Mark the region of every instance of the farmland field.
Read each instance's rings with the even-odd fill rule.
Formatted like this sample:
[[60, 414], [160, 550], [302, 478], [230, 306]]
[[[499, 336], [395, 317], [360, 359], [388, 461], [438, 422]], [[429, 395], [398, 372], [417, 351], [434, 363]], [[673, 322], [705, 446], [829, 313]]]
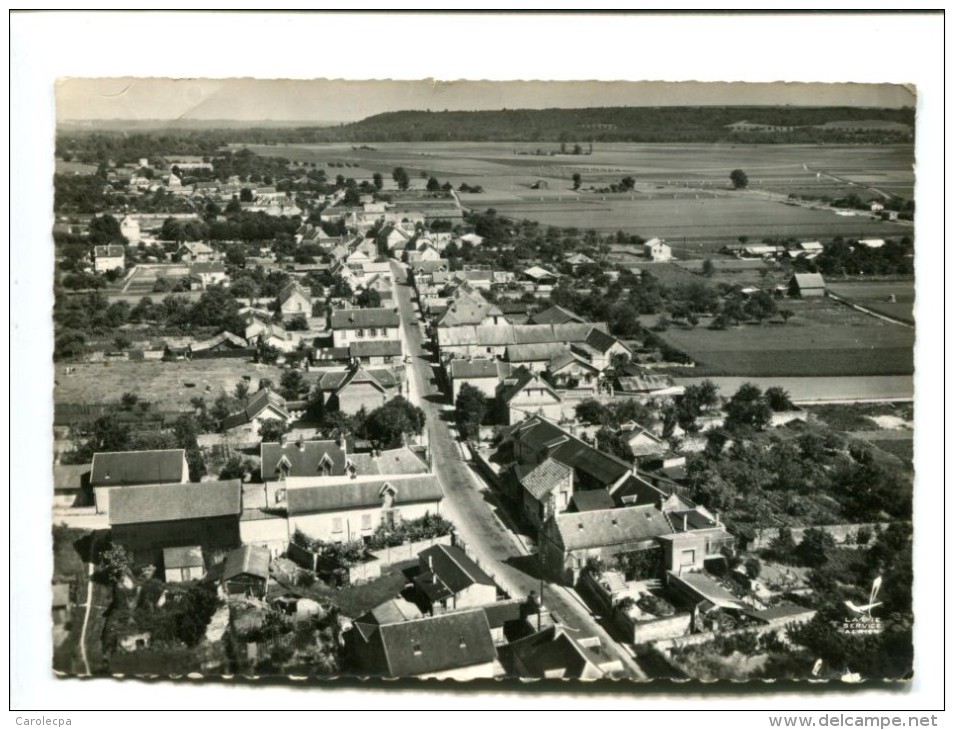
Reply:
[[[906, 145], [879, 146], [648, 144], [598, 144], [590, 155], [549, 154], [557, 149], [553, 144], [461, 143], [379, 143], [372, 149], [354, 149], [348, 144], [250, 146], [251, 151], [324, 166], [331, 162], [354, 165], [327, 168], [327, 174], [367, 179], [374, 170], [385, 175], [385, 190], [393, 189], [390, 172], [399, 165], [411, 174], [412, 189], [424, 187], [424, 175], [433, 175], [458, 187], [462, 183], [483, 186], [485, 193], [460, 195], [462, 204], [479, 211], [492, 206], [503, 215], [540, 221], [545, 224], [609, 231], [623, 230], [641, 235], [668, 238], [671, 244], [712, 242], [699, 250], [714, 250], [744, 234], [754, 239], [773, 237], [829, 238], [836, 236], [898, 236], [912, 233], [909, 225], [876, 221], [867, 216], [841, 217], [829, 210], [781, 205], [788, 194], [840, 197], [852, 192], [867, 198], [881, 197], [878, 191], [911, 197], [913, 188], [913, 147]], [[595, 192], [629, 175], [635, 179], [635, 189], [623, 196]], [[748, 191], [729, 191], [728, 173], [737, 167], [747, 171], [750, 182]], [[572, 190], [572, 174], [582, 175], [581, 190]], [[540, 190], [530, 187], [541, 180]]]
[[842, 282], [829, 285], [829, 290], [836, 296], [880, 314], [914, 324], [913, 310], [915, 294], [914, 280], [893, 281]]
[[787, 324], [744, 325], [721, 331], [709, 330], [704, 324], [691, 330], [672, 328], [659, 335], [667, 344], [689, 355], [698, 365], [685, 375], [702, 376], [844, 376], [907, 375], [913, 372], [914, 329], [884, 321], [829, 300], [787, 300], [784, 305], [796, 314]]
[[275, 383], [279, 382], [282, 370], [277, 367], [224, 358], [197, 361], [153, 362], [71, 363], [73, 374], [67, 375], [65, 366], [57, 365], [55, 375], [57, 383], [54, 392], [54, 403], [106, 403], [118, 401], [123, 392], [134, 392], [144, 399], [161, 405], [163, 411], [191, 411], [190, 399], [203, 396], [209, 404], [222, 392], [232, 393], [237, 383], [246, 375], [251, 377], [250, 388], [255, 391], [261, 378], [269, 378]]

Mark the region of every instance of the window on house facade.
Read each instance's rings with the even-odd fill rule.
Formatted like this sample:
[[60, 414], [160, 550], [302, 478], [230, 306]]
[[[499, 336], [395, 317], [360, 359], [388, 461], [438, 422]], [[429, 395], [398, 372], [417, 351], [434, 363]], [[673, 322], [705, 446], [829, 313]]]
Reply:
[[339, 533], [343, 532], [343, 519], [339, 517], [334, 517], [332, 520], [332, 533]]
[[363, 338], [364, 334], [364, 330], [360, 328], [358, 329], [357, 329], [355, 334], [357, 338]]
[[372, 530], [372, 515], [369, 513], [362, 515], [362, 530]]
[[377, 335], [377, 329], [373, 327], [369, 329], [369, 336], [372, 337], [376, 337]]
[[687, 549], [681, 551], [680, 560], [680, 565], [683, 566], [694, 565], [696, 561], [695, 558], [695, 549]]

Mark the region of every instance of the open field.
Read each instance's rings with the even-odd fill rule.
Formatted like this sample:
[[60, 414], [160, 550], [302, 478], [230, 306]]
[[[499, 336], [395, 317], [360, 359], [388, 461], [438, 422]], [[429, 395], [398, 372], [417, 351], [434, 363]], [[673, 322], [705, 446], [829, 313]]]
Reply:
[[783, 307], [793, 310], [795, 316], [786, 324], [745, 325], [718, 331], [707, 329], [705, 321], [692, 330], [673, 327], [658, 336], [671, 346], [688, 354], [698, 366], [690, 371], [693, 376], [845, 376], [908, 375], [913, 372], [914, 331], [910, 328], [880, 320], [829, 300], [786, 300]]
[[[844, 218], [830, 211], [780, 205], [779, 201], [791, 194], [841, 197], [853, 191], [863, 197], [880, 197], [880, 190], [910, 197], [913, 186], [913, 148], [908, 145], [866, 146], [687, 144], [596, 144], [591, 155], [549, 154], [558, 150], [552, 143], [375, 143], [372, 149], [352, 149], [350, 144], [250, 146], [251, 151], [324, 166], [331, 162], [347, 162], [358, 167], [326, 168], [327, 174], [363, 179], [376, 170], [385, 176], [385, 190], [392, 188], [391, 171], [401, 165], [411, 174], [412, 188], [423, 187], [422, 172], [458, 186], [463, 182], [484, 187], [486, 193], [461, 196], [463, 204], [479, 210], [494, 206], [502, 215], [537, 220], [546, 224], [610, 231], [619, 230], [674, 239], [720, 239], [717, 248], [741, 235], [824, 238], [836, 236], [899, 235], [912, 231], [910, 227], [858, 217]], [[616, 182], [628, 174], [636, 180], [634, 191], [624, 195], [605, 195], [591, 191]], [[729, 191], [729, 173], [738, 167], [748, 172], [749, 191]], [[582, 175], [581, 191], [572, 191], [572, 174]], [[547, 185], [541, 190], [530, 189], [540, 179]]]
[[108, 362], [96, 364], [83, 363], [69, 364], [74, 373], [67, 375], [65, 366], [57, 365], [55, 375], [57, 382], [54, 392], [54, 402], [76, 404], [117, 402], [124, 392], [136, 393], [146, 400], [160, 404], [163, 411], [191, 411], [190, 399], [199, 396], [211, 402], [223, 391], [232, 393], [237, 383], [245, 376], [251, 376], [250, 388], [255, 391], [261, 378], [268, 378], [278, 384], [282, 371], [279, 367], [250, 363], [228, 357], [196, 361], [166, 362]]
[[837, 282], [829, 285], [829, 290], [837, 296], [874, 312], [914, 324], [913, 310], [915, 295], [915, 284], [913, 280], [889, 281]]
[[804, 404], [833, 401], [847, 403], [856, 402], [905, 401], [913, 398], [914, 390], [913, 375], [888, 376], [876, 375], [867, 377], [842, 376], [760, 377], [674, 377], [675, 384], [684, 386], [697, 385], [707, 379], [712, 380], [719, 388], [722, 395], [730, 396], [746, 383], [752, 383], [764, 390], [775, 385], [784, 388], [796, 403]]
[[123, 290], [124, 294], [145, 296], [153, 294], [153, 288], [158, 278], [163, 277], [172, 282], [189, 275], [189, 269], [188, 265], [174, 264], [169, 265], [137, 266]]

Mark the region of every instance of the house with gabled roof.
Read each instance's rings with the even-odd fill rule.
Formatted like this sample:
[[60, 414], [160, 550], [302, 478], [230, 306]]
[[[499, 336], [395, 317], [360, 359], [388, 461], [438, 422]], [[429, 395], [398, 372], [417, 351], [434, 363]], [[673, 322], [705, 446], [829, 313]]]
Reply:
[[569, 352], [569, 346], [563, 342], [541, 342], [543, 343], [519, 344], [507, 345], [504, 350], [503, 359], [513, 367], [524, 367], [533, 372], [544, 373], [553, 359]]
[[383, 624], [369, 612], [356, 619], [345, 640], [362, 676], [401, 678], [413, 677], [462, 680], [480, 678], [492, 678], [502, 674], [502, 668], [496, 660], [496, 652], [487, 615], [482, 609], [477, 608], [406, 620], [394, 620]]
[[256, 437], [262, 421], [269, 419], [279, 420], [287, 424], [293, 419], [288, 409], [286, 399], [269, 388], [264, 388], [250, 397], [243, 409], [225, 417], [222, 422], [222, 430], [243, 429]]
[[262, 480], [267, 483], [281, 480], [289, 477], [330, 476], [341, 476], [345, 474], [348, 458], [344, 448], [344, 441], [326, 440], [272, 442], [263, 442], [260, 447], [261, 465], [260, 469]]
[[356, 475], [380, 475], [384, 476], [426, 474], [430, 471], [428, 464], [416, 453], [408, 447], [403, 446], [397, 448], [382, 450], [374, 450], [369, 453], [350, 453], [347, 458]]
[[165, 583], [187, 582], [194, 580], [201, 580], [206, 574], [204, 559], [201, 546], [193, 545], [192, 546], [167, 548], [162, 551], [162, 565]]
[[593, 680], [624, 672], [622, 662], [602, 651], [599, 636], [585, 637], [580, 630], [570, 628], [561, 624], [554, 624], [535, 633], [517, 640], [501, 648], [499, 654], [508, 676], [524, 678], [557, 679], [576, 679]]
[[551, 457], [547, 457], [537, 465], [517, 463], [514, 468], [514, 476], [520, 485], [521, 489], [523, 512], [528, 521], [539, 531], [546, 521], [555, 514], [565, 511], [569, 508], [574, 492], [573, 472], [571, 468]]
[[346, 475], [338, 477], [288, 477], [281, 484], [285, 488], [276, 492], [277, 505], [287, 511], [289, 535], [299, 529], [309, 537], [331, 542], [347, 542], [371, 536], [381, 525], [394, 526], [404, 520], [416, 519], [429, 514], [439, 514], [444, 494], [437, 478], [434, 474], [368, 475]]
[[509, 321], [500, 309], [494, 304], [488, 302], [477, 292], [459, 290], [457, 296], [449, 302], [446, 310], [441, 318], [437, 322], [438, 328], [463, 325], [486, 325], [490, 326], [509, 323]]
[[795, 297], [807, 298], [812, 297], [822, 297], [826, 296], [826, 284], [823, 276], [819, 273], [796, 273], [791, 278], [789, 284], [788, 292], [790, 296]]
[[496, 394], [497, 402], [504, 424], [516, 423], [531, 415], [541, 415], [557, 421], [562, 415], [563, 398], [540, 376], [525, 369], [515, 371], [498, 384]]
[[94, 455], [90, 469], [89, 486], [93, 489], [97, 513], [106, 514], [110, 509], [110, 496], [116, 489], [144, 485], [169, 484], [180, 484], [189, 482], [189, 470], [184, 449], [133, 451], [123, 452], [99, 452]]
[[594, 489], [611, 489], [633, 474], [633, 466], [613, 455], [603, 452], [549, 420], [539, 416], [533, 416], [507, 429], [502, 436], [512, 452], [514, 461], [524, 464], [537, 464], [550, 456], [574, 470], [574, 491]]
[[461, 388], [466, 383], [480, 390], [487, 399], [495, 398], [498, 384], [511, 374], [511, 367], [509, 363], [493, 359], [454, 359], [444, 365], [450, 382], [455, 404]]
[[251, 355], [251, 351], [246, 340], [228, 331], [224, 331], [207, 340], [194, 342], [189, 345], [189, 353], [192, 358], [227, 357], [243, 357]]
[[269, 570], [271, 559], [271, 555], [268, 549], [259, 546], [249, 545], [244, 545], [233, 550], [228, 554], [224, 562], [221, 579], [222, 586], [227, 594], [263, 598], [267, 594], [269, 579]]
[[586, 319], [565, 308], [553, 304], [552, 306], [530, 316], [527, 323], [534, 324], [563, 324], [571, 322], [581, 323], [585, 323]]
[[334, 347], [345, 347], [356, 341], [400, 341], [400, 318], [396, 308], [368, 308], [364, 309], [344, 309], [331, 311], [330, 325]]
[[312, 301], [310, 293], [299, 283], [293, 281], [282, 288], [278, 296], [278, 305], [284, 318], [298, 315], [306, 317], [310, 317], [312, 312]]
[[346, 370], [320, 372], [317, 387], [323, 398], [322, 407], [329, 410], [338, 410], [345, 413], [356, 413], [363, 408], [369, 412], [383, 405], [388, 401], [402, 393], [406, 376], [404, 369], [366, 368], [358, 364], [353, 364]]
[[632, 350], [620, 340], [601, 329], [593, 327], [587, 334], [583, 340], [571, 344], [571, 349], [591, 362], [593, 366], [601, 372], [611, 367], [614, 355], [623, 355], [628, 358], [632, 358]]
[[594, 365], [573, 351], [568, 349], [554, 356], [548, 362], [543, 376], [558, 390], [568, 390], [576, 392], [595, 392], [600, 376], [600, 370]]
[[596, 264], [596, 261], [584, 254], [577, 252], [566, 255], [564, 260], [571, 267], [574, 272], [582, 266]]
[[114, 490], [110, 497], [109, 523], [113, 542], [121, 545], [131, 552], [137, 565], [148, 564], [160, 565], [163, 550], [168, 548], [199, 546], [206, 552], [233, 548], [240, 545], [239, 518], [242, 511], [242, 489], [241, 480], [233, 480], [178, 484], [143, 485]]
[[210, 262], [214, 260], [215, 252], [210, 246], [202, 242], [183, 242], [176, 252], [183, 262], [191, 263], [202, 262]]
[[113, 244], [109, 245], [104, 245], [94, 246], [93, 255], [94, 271], [99, 272], [104, 272], [118, 269], [122, 270], [125, 266], [125, 246], [120, 244]]
[[396, 363], [401, 361], [403, 357], [403, 342], [399, 340], [365, 340], [352, 342], [349, 346], [349, 356], [351, 360], [366, 365], [378, 366]]
[[437, 544], [418, 553], [420, 571], [413, 579], [415, 589], [426, 611], [432, 614], [492, 604], [497, 600], [497, 588], [492, 578], [457, 546]]

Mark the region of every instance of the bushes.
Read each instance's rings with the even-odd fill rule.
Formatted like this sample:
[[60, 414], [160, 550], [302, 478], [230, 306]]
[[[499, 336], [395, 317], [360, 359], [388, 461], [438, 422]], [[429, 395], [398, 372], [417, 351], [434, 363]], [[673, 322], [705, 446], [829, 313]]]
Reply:
[[635, 603], [640, 609], [655, 616], [662, 617], [672, 616], [675, 612], [673, 605], [663, 598], [650, 594], [645, 594]]
[[408, 542], [414, 542], [446, 536], [452, 533], [454, 528], [453, 523], [439, 515], [427, 513], [422, 517], [412, 520], [404, 521], [392, 527], [381, 524], [367, 542], [368, 549], [375, 550], [398, 546]]

